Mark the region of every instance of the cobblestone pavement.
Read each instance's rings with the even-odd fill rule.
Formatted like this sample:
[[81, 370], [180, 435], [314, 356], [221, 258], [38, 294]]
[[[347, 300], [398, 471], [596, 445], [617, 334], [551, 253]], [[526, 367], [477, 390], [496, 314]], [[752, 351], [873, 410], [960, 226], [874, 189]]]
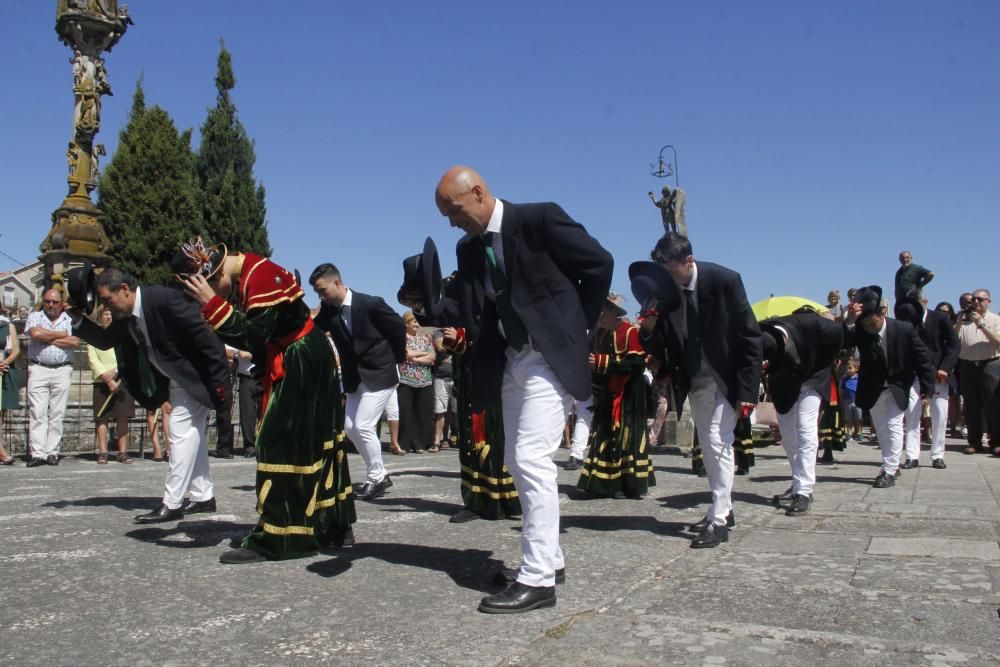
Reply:
[[577, 474], [560, 470], [563, 546], [567, 556], [567, 582], [558, 588], [558, 606], [522, 615], [494, 616], [475, 612], [479, 598], [496, 590], [487, 580], [501, 562], [516, 563], [519, 552], [519, 521], [447, 523], [459, 506], [456, 452], [386, 458], [396, 484], [382, 500], [358, 504], [357, 546], [307, 559], [239, 566], [222, 566], [216, 559], [255, 522], [252, 460], [211, 461], [220, 512], [152, 527], [135, 525], [131, 517], [158, 504], [166, 465], [145, 461], [97, 466], [90, 457], [68, 457], [57, 467], [0, 469], [0, 572], [4, 573], [0, 665], [295, 664], [489, 664], [990, 665], [1000, 664], [1000, 560], [998, 502], [1000, 458], [961, 455], [954, 440], [946, 458], [949, 468], [907, 470], [893, 489], [873, 489], [879, 458], [872, 446], [852, 444], [835, 465], [820, 467], [814, 506], [805, 517], [787, 517], [768, 501], [787, 487], [789, 468], [779, 447], [758, 450], [756, 468], [735, 482], [736, 527], [721, 548], [691, 551], [685, 525], [699, 519], [709, 498], [706, 481], [688, 473], [689, 460], [673, 454], [655, 454], [657, 485], [643, 501], [585, 498], [575, 490]]

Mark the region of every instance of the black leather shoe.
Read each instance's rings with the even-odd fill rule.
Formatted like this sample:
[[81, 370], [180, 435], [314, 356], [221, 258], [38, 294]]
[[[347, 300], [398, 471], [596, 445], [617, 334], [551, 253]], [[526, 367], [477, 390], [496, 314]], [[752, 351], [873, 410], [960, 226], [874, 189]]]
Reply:
[[256, 451], [255, 447], [248, 447], [244, 449], [244, 454], [243, 454], [245, 458], [256, 458]]
[[449, 522], [452, 523], [463, 523], [479, 519], [479, 515], [466, 508], [464, 508], [450, 517]]
[[325, 535], [317, 535], [317, 541], [321, 548], [340, 548], [353, 546], [355, 543], [352, 527], [349, 527], [343, 530], [337, 530]]
[[232, 459], [234, 458], [231, 450], [226, 449], [222, 450], [217, 450], [209, 454], [215, 458], [228, 459]]
[[774, 495], [772, 498], [773, 503], [779, 506], [792, 500], [795, 495], [793, 491], [793, 487], [789, 486], [783, 493]]
[[[509, 568], [505, 567], [496, 573], [492, 579], [493, 584], [499, 586], [509, 586], [516, 582], [519, 568]], [[555, 581], [556, 585], [565, 583], [566, 578], [565, 573], [565, 568], [560, 568], [555, 571]]]
[[916, 459], [907, 459], [900, 467], [904, 469], [911, 469], [919, 467], [919, 461]]
[[717, 526], [713, 524], [708, 524], [691, 542], [691, 548], [711, 548], [728, 541], [728, 528], [725, 526]]
[[46, 459], [46, 464], [51, 466], [55, 466], [59, 464], [59, 455], [49, 455]]
[[178, 520], [184, 518], [184, 512], [182, 508], [172, 509], [167, 508], [166, 504], [162, 504], [155, 510], [146, 514], [136, 516], [134, 520], [136, 523], [143, 524], [160, 523]]
[[187, 500], [182, 506], [182, 511], [186, 514], [217, 512], [216, 498], [212, 498], [204, 501], [197, 501]]
[[[708, 524], [708, 520], [707, 516], [698, 522], [689, 526], [689, 530], [692, 532], [702, 532]], [[736, 527], [734, 512], [731, 510], [726, 518], [726, 528]]]
[[944, 461], [940, 458], [932, 459], [932, 467], [936, 469], [946, 469], [947, 467]]
[[35, 467], [46, 465], [45, 459], [35, 457], [31, 457], [27, 463], [26, 466], [30, 468]]
[[355, 498], [361, 500], [373, 500], [385, 495], [385, 490], [393, 486], [393, 484], [388, 474], [380, 482], [376, 483], [366, 482], [355, 492]]
[[812, 498], [800, 494], [796, 494], [791, 503], [786, 510], [786, 516], [796, 516], [804, 514], [808, 512]]
[[831, 454], [827, 455], [825, 452], [817, 461], [817, 465], [832, 465], [838, 462]]
[[570, 470], [570, 471], [579, 469], [583, 464], [582, 460], [571, 456], [568, 460], [564, 466], [564, 470]]
[[253, 550], [241, 548], [225, 551], [219, 558], [220, 563], [227, 564], [244, 564], [262, 562], [268, 560], [265, 556]]
[[555, 606], [556, 602], [555, 587], [533, 587], [515, 582], [502, 592], [482, 599], [477, 610], [484, 613], [503, 614], [520, 613], [542, 608]]
[[743, 466], [738, 466], [734, 474], [740, 476], [744, 476], [749, 474], [749, 467]]
[[895, 477], [886, 473], [883, 470], [875, 480], [873, 484], [874, 488], [887, 488], [895, 486]]

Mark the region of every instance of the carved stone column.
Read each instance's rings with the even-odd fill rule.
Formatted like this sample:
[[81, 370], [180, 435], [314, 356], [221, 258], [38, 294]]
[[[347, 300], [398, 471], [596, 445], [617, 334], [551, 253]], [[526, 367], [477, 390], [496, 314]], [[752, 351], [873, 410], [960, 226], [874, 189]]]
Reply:
[[99, 268], [110, 264], [111, 243], [101, 224], [102, 213], [91, 200], [91, 193], [96, 188], [99, 169], [99, 157], [105, 154], [104, 146], [94, 141], [100, 128], [102, 96], [112, 94], [102, 53], [111, 50], [132, 22], [124, 5], [119, 6], [117, 0], [58, 0], [55, 28], [60, 40], [70, 48], [74, 95], [73, 130], [67, 151], [68, 173], [67, 177], [68, 193], [61, 205], [52, 213], [52, 227], [40, 248], [45, 266], [47, 284], [61, 283], [60, 275], [71, 266], [87, 260]]

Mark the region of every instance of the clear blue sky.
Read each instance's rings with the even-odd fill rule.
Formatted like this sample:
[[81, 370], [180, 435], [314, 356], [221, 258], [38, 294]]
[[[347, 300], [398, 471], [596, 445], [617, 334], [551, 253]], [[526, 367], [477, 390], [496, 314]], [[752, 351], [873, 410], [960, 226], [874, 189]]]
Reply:
[[[907, 249], [938, 276], [926, 291], [933, 304], [980, 285], [999, 291], [996, 242], [1000, 180], [1000, 1], [930, 2], [525, 2], [272, 2], [131, 0], [134, 24], [106, 61], [115, 96], [104, 99], [101, 140], [113, 154], [140, 74], [148, 103], [165, 107], [180, 128], [199, 128], [214, 100], [214, 74], [220, 37], [233, 55], [239, 116], [256, 145], [256, 176], [266, 186], [269, 230], [275, 261], [305, 273], [324, 260], [340, 265], [347, 285], [394, 300], [404, 256], [418, 252], [427, 234], [437, 241], [446, 273], [455, 266], [453, 246], [459, 236], [434, 207], [433, 190], [445, 168], [460, 162], [477, 168], [497, 195], [514, 202], [557, 201], [616, 257], [615, 288], [628, 294], [627, 264], [645, 258], [663, 228], [646, 192], [664, 185], [648, 173], [664, 143], [676, 146], [695, 256], [740, 270], [751, 300], [790, 292], [823, 301], [829, 288], [878, 283], [890, 290], [899, 250]], [[24, 262], [33, 260], [65, 191], [65, 150], [72, 124], [70, 53], [53, 31], [56, 0], [4, 0], [0, 45], [6, 80], [3, 124], [7, 159], [1, 162], [0, 249]], [[0, 256], [0, 271], [16, 266]]]

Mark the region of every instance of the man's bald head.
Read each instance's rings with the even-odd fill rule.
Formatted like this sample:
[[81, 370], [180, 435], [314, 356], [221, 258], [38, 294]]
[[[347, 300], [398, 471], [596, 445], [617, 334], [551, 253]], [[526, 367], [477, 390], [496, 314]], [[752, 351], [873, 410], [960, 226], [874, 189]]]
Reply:
[[460, 165], [449, 168], [439, 181], [435, 194], [436, 204], [441, 214], [448, 218], [451, 225], [471, 234], [482, 234], [486, 229], [495, 207], [495, 200], [481, 176], [470, 167]]
[[50, 288], [43, 293], [42, 300], [42, 308], [47, 317], [54, 322], [63, 311], [63, 298], [61, 293], [58, 289]]

